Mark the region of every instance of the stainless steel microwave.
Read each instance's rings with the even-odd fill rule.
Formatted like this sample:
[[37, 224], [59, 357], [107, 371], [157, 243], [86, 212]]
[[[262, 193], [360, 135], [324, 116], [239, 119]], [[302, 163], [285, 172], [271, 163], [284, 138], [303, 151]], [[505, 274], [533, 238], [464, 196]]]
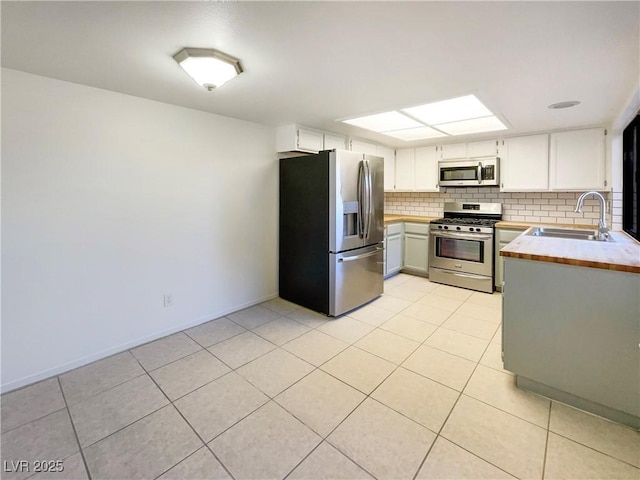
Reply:
[[473, 160], [439, 161], [439, 186], [494, 186], [499, 185], [499, 157], [489, 157]]

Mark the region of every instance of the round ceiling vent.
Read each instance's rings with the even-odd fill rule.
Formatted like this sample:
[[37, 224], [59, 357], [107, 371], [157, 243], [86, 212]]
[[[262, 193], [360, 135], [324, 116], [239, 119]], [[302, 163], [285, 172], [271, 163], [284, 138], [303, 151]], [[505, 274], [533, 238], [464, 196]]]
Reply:
[[560, 102], [552, 104], [547, 107], [550, 109], [563, 109], [572, 107], [580, 104], [582, 102], [578, 101], [563, 101], [565, 102]]

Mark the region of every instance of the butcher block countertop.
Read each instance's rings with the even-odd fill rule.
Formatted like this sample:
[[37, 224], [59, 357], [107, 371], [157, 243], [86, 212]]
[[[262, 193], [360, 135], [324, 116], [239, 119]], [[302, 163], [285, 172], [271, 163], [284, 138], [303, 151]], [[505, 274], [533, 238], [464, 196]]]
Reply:
[[[640, 243], [623, 232], [610, 232], [612, 240], [606, 242], [549, 237], [529, 236], [525, 232], [511, 242], [507, 246], [500, 250], [500, 255], [506, 257], [595, 268], [634, 273], [640, 273]], [[573, 224], [571, 228], [577, 228]], [[555, 229], [559, 225], [554, 225]]]
[[579, 224], [543, 223], [526, 222], [512, 221], [501, 221], [495, 224], [495, 228], [502, 228], [520, 230], [524, 231], [533, 226], [541, 226], [555, 228], [587, 229], [598, 229], [597, 225]]
[[416, 216], [410, 215], [388, 214], [384, 214], [384, 221], [385, 225], [393, 223], [402, 222], [428, 223], [432, 220], [434, 220], [441, 217], [434, 217]]

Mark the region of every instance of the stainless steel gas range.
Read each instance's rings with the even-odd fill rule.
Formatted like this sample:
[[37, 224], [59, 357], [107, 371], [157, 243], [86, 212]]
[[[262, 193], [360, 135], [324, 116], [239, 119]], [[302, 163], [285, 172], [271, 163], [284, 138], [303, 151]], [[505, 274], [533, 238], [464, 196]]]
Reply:
[[502, 217], [502, 203], [444, 202], [444, 217], [430, 222], [429, 263], [429, 277], [430, 281], [491, 293], [494, 288], [494, 226]]

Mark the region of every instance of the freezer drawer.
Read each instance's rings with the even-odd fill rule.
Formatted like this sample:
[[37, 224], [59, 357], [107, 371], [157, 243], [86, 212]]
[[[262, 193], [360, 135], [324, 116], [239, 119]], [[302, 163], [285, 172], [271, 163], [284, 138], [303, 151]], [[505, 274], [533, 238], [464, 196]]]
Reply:
[[336, 254], [331, 254], [329, 259], [330, 271], [329, 311], [329, 316], [339, 316], [362, 305], [375, 298], [383, 293], [383, 243]]

